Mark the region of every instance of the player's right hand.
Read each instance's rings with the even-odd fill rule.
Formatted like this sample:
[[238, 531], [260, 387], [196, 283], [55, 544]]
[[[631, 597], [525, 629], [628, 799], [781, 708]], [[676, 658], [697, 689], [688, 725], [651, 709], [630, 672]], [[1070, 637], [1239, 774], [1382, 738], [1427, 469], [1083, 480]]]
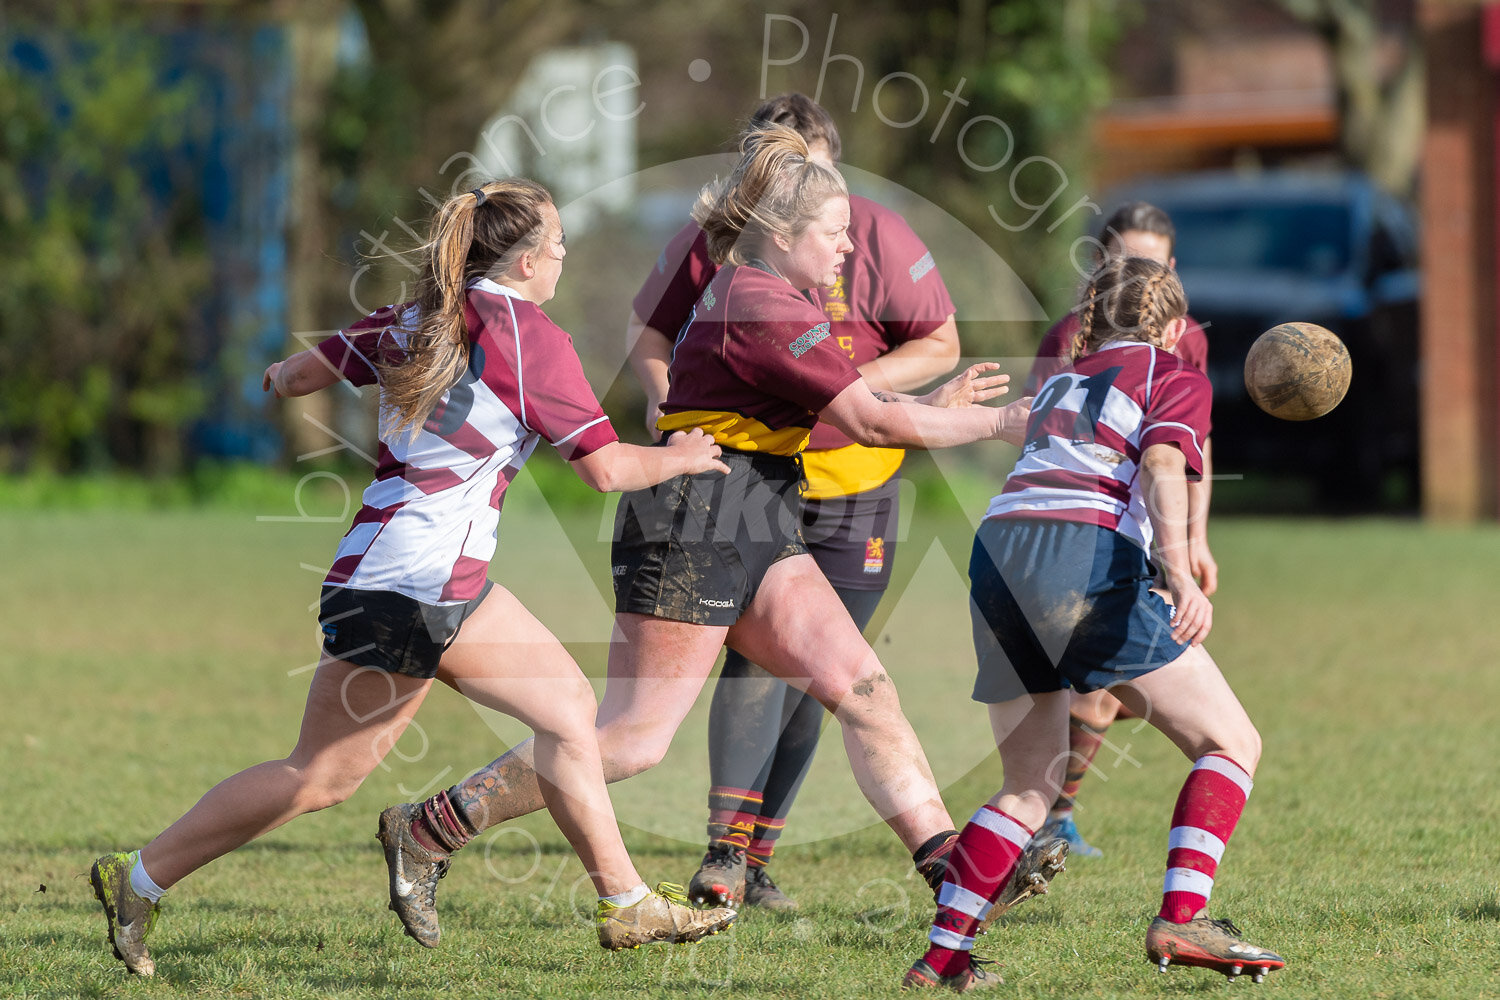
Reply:
[[706, 434], [701, 428], [694, 428], [689, 431], [677, 431], [672, 433], [668, 439], [668, 447], [676, 449], [686, 449], [686, 456], [689, 461], [689, 474], [716, 471], [726, 474], [730, 471], [729, 466], [720, 460], [721, 448], [714, 441], [711, 435]]
[[645, 425], [652, 441], [661, 441], [662, 431], [657, 427], [657, 422], [663, 415], [660, 405], [661, 401], [648, 392], [645, 409]]
[[276, 376], [284, 362], [277, 361], [268, 366], [263, 375], [263, 381], [262, 385], [263, 391], [269, 391], [274, 393], [277, 398], [284, 398], [282, 394], [276, 385]]

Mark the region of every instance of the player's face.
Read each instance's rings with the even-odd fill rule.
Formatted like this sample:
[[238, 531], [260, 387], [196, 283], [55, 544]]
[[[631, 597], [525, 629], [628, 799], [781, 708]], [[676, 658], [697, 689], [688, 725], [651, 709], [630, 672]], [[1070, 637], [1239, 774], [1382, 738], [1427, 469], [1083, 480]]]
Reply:
[[792, 239], [787, 247], [783, 273], [787, 280], [799, 289], [832, 286], [837, 280], [845, 255], [854, 249], [848, 235], [850, 215], [848, 198], [840, 195], [828, 199], [800, 233]]
[[549, 203], [542, 207], [543, 225], [543, 237], [534, 257], [536, 272], [536, 285], [539, 296], [535, 301], [539, 304], [549, 301], [553, 296], [562, 271], [562, 263], [566, 253], [564, 245], [565, 235], [556, 207]]
[[1149, 258], [1170, 267], [1174, 265], [1171, 241], [1165, 235], [1139, 230], [1126, 230], [1118, 235], [1118, 239], [1111, 241], [1109, 249], [1112, 255], [1122, 252], [1125, 256], [1144, 257]]

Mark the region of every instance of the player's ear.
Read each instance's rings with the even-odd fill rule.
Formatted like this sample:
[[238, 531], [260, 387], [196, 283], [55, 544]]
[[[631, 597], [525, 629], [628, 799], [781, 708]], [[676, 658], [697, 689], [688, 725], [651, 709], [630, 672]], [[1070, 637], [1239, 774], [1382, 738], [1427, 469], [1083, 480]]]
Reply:
[[1187, 330], [1187, 321], [1185, 317], [1180, 316], [1166, 323], [1161, 339], [1161, 348], [1168, 351], [1173, 351]]

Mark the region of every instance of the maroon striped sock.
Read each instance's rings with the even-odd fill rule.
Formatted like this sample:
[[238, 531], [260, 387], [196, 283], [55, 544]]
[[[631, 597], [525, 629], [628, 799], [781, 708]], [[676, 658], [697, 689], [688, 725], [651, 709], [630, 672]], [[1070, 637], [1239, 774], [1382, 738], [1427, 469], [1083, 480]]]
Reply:
[[941, 977], [955, 975], [968, 967], [974, 942], [973, 931], [978, 922], [987, 915], [993, 898], [1008, 880], [1033, 831], [993, 806], [986, 805], [978, 810], [961, 832], [949, 858], [949, 866], [939, 896], [939, 905], [929, 935], [931, 946], [923, 958]]
[[1191, 920], [1208, 902], [1219, 862], [1245, 805], [1252, 783], [1248, 774], [1229, 758], [1218, 754], [1210, 754], [1198, 760], [1184, 783], [1174, 808], [1160, 917], [1178, 923]]

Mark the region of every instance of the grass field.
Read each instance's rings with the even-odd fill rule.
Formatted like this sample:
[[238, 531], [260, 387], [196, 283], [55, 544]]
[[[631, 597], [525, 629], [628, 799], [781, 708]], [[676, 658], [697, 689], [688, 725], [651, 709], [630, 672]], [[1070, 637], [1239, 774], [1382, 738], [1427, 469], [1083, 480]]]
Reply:
[[[544, 815], [488, 835], [461, 854], [441, 888], [443, 947], [427, 952], [405, 938], [384, 904], [384, 867], [373, 834], [380, 807], [439, 788], [495, 755], [517, 729], [439, 690], [391, 759], [347, 804], [301, 819], [198, 873], [171, 892], [152, 940], [158, 977], [132, 981], [111, 957], [85, 872], [101, 851], [137, 847], [231, 771], [286, 752], [294, 739], [316, 634], [310, 603], [342, 524], [256, 518], [298, 516], [291, 498], [278, 510], [0, 511], [3, 602], [0, 865], [0, 997], [328, 997], [631, 996], [859, 997], [888, 994], [923, 945], [931, 898], [909, 872], [909, 859], [854, 791], [837, 739], [826, 739], [773, 870], [803, 908], [788, 918], [750, 912], [731, 933], [698, 946], [603, 954], [579, 909], [593, 900], [580, 867]], [[1212, 907], [1288, 958], [1288, 968], [1258, 987], [1189, 969], [1158, 976], [1143, 958], [1142, 934], [1157, 905], [1170, 808], [1188, 764], [1154, 733], [1117, 725], [1085, 791], [1080, 823], [1106, 857], [1072, 863], [1049, 897], [1014, 912], [977, 949], [1003, 963], [1003, 996], [1088, 998], [1246, 993], [1285, 997], [1440, 998], [1500, 995], [1500, 799], [1494, 792], [1500, 744], [1500, 638], [1495, 630], [1500, 530], [1431, 528], [1411, 522], [1219, 519], [1212, 534], [1223, 577], [1210, 647], [1262, 730], [1266, 751], [1254, 794], [1222, 867]], [[982, 710], [966, 697], [972, 669], [961, 575], [970, 525], [938, 504], [914, 519], [877, 642], [960, 823], [1000, 782]], [[609, 619], [599, 511], [580, 507], [558, 520], [525, 480], [507, 516], [495, 572], [565, 639], [591, 675], [601, 674]], [[659, 769], [612, 788], [630, 847], [647, 878], [687, 882], [701, 851], [706, 769], [701, 706]]]

